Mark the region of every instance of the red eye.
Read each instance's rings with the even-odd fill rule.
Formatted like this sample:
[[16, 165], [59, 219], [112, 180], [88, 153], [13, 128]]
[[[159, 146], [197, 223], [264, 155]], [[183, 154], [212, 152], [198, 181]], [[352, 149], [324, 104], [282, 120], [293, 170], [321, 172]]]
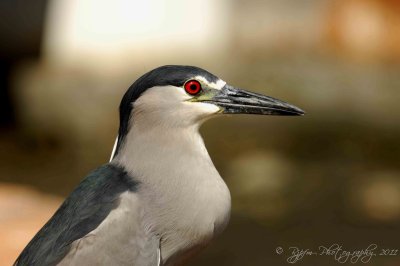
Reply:
[[195, 95], [199, 93], [200, 92], [202, 88], [200, 83], [196, 80], [189, 80], [191, 81], [187, 81], [184, 86], [186, 92], [191, 95]]

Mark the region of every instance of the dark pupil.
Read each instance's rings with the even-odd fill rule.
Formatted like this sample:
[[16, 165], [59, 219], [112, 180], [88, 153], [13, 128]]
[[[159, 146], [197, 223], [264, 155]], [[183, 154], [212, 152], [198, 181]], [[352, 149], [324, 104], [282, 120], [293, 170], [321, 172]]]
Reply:
[[197, 85], [196, 84], [192, 84], [191, 86], [190, 84], [190, 89], [194, 91], [197, 90]]

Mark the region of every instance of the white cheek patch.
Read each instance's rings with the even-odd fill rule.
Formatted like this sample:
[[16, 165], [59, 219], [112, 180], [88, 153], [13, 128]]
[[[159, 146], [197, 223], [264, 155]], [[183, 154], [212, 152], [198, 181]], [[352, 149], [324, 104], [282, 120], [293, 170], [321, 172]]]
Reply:
[[183, 88], [177, 87], [170, 85], [166, 85], [168, 86], [157, 86], [150, 88], [138, 98], [137, 102], [148, 102], [146, 103], [155, 102], [164, 103], [170, 102], [171, 104], [180, 102], [191, 99], [192, 97], [185, 92]]
[[213, 82], [211, 83], [204, 78], [205, 77], [200, 76], [196, 76], [195, 79], [200, 81], [206, 84], [207, 84], [207, 86], [214, 89], [221, 90], [226, 84], [226, 82], [220, 79], [218, 79], [218, 81], [214, 83]]
[[170, 109], [171, 110], [178, 111], [179, 107], [183, 104], [188, 107], [194, 112], [207, 113], [214, 113], [219, 111], [219, 107], [215, 105], [210, 103], [195, 102], [187, 101], [193, 98], [185, 92], [183, 88], [172, 86], [156, 86], [149, 89], [144, 93], [138, 99], [134, 104], [134, 110], [147, 110], [150, 112], [153, 110], [157, 110], [161, 109], [166, 110]]
[[198, 102], [192, 103], [194, 102], [185, 102], [185, 104], [187, 104], [191, 105], [191, 107], [201, 112], [201, 113], [210, 114], [216, 113], [220, 111], [220, 108], [217, 106], [211, 103]]
[[134, 103], [132, 118], [138, 126], [140, 128], [153, 127], [167, 125], [170, 127], [184, 127], [194, 125], [198, 125], [207, 118], [221, 111], [220, 108], [212, 103], [189, 101], [192, 97], [186, 93], [184, 89], [180, 87], [170, 86], [156, 86], [149, 89], [138, 98]]
[[[143, 104], [147, 103], [147, 105], [151, 104], [153, 107], [157, 105], [160, 107], [167, 106], [171, 109], [175, 109], [179, 108], [179, 104], [183, 103], [183, 104], [188, 106], [191, 111], [197, 113], [209, 114], [213, 114], [219, 112], [220, 108], [214, 104], [210, 103], [200, 102], [194, 102], [188, 101], [194, 97], [187, 94], [183, 88], [172, 86], [156, 86], [151, 88], [140, 97], [137, 102], [139, 102]], [[226, 84], [222, 80], [223, 84], [221, 88]], [[212, 83], [215, 87], [217, 83]]]

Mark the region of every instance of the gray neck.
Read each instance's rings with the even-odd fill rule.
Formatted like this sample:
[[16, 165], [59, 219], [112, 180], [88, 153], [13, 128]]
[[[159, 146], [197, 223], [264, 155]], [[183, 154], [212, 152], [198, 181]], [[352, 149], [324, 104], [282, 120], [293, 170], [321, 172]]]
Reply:
[[[190, 166], [198, 167], [205, 163], [209, 166], [213, 166], [203, 141], [198, 131], [198, 127], [194, 126], [183, 128], [162, 127], [162, 126], [151, 128], [144, 128], [137, 125], [133, 125], [127, 135], [114, 161], [123, 166], [129, 171], [133, 173], [135, 178], [141, 179], [145, 178], [149, 181], [157, 176], [152, 175], [153, 172], [163, 170], [165, 174], [169, 173], [174, 165], [178, 169], [184, 169]], [[166, 177], [159, 177], [164, 179]]]

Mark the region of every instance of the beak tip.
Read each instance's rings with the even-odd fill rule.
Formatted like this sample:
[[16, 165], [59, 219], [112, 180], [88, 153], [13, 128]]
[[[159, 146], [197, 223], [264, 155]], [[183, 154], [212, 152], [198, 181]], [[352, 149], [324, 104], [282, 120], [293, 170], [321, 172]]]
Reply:
[[307, 113], [305, 111], [297, 107], [297, 106], [287, 104], [289, 105], [290, 114], [288, 115], [299, 116], [303, 116]]
[[298, 115], [300, 116], [304, 116], [306, 113], [304, 110], [300, 109], [298, 111]]

